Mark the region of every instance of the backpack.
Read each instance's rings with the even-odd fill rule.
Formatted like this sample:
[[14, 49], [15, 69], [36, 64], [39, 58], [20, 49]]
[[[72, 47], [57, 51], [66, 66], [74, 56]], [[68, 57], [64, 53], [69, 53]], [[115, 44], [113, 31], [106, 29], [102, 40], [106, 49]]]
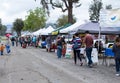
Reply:
[[77, 38], [74, 39], [73, 42], [74, 43], [73, 48], [75, 50], [79, 49], [81, 46], [81, 39], [77, 37]]
[[74, 46], [73, 44], [73, 49], [78, 49], [79, 47], [78, 42], [75, 42]]

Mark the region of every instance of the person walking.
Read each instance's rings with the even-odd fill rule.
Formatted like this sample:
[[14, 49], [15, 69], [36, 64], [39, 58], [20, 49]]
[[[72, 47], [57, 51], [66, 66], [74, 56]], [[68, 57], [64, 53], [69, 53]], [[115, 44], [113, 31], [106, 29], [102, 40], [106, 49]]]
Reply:
[[36, 36], [33, 36], [32, 39], [32, 43], [35, 48], [36, 46], [36, 40], [37, 40]]
[[73, 38], [72, 42], [73, 40], [73, 48], [74, 58], [74, 62], [76, 65], [77, 61], [77, 56], [79, 58], [80, 62], [80, 66], [82, 66], [83, 65], [82, 60], [80, 53], [81, 43], [82, 43], [80, 37], [79, 39], [79, 34], [77, 33], [75, 33], [74, 37], [76, 38]]
[[51, 36], [48, 36], [46, 39], [46, 44], [47, 42], [46, 49], [49, 53], [51, 51], [51, 47], [52, 41]]
[[14, 46], [15, 41], [15, 37], [13, 37], [11, 38], [12, 46]]
[[88, 65], [90, 68], [93, 67], [93, 63], [91, 55], [92, 54], [93, 42], [93, 38], [91, 34], [90, 35], [89, 31], [86, 31], [85, 33], [85, 37], [83, 41], [85, 43], [86, 49], [85, 47], [86, 54], [88, 61]]
[[62, 56], [65, 57], [66, 51], [66, 45], [65, 36], [63, 36], [62, 39]]
[[32, 37], [28, 36], [28, 46], [30, 46], [31, 42], [31, 38]]
[[58, 39], [56, 41], [57, 47], [57, 53], [58, 59], [61, 58], [62, 54], [62, 40], [60, 36], [56, 38]]
[[18, 45], [18, 37], [15, 37], [16, 48]]
[[5, 45], [6, 49], [8, 55], [11, 51], [10, 48], [10, 45], [8, 44]]
[[120, 37], [117, 37], [114, 44], [112, 48], [112, 52], [113, 50], [115, 57], [114, 55], [115, 59], [114, 57], [115, 61], [116, 71], [116, 76], [120, 76]]
[[7, 54], [9, 54], [11, 52], [10, 47], [10, 39], [9, 36], [6, 40], [6, 42], [5, 46]]

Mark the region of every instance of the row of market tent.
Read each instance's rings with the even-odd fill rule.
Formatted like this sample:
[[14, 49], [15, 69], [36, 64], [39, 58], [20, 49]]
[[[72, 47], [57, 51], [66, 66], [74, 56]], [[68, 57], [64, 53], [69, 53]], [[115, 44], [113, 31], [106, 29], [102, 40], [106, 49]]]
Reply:
[[71, 25], [72, 24], [68, 24], [64, 26], [60, 27], [56, 29], [51, 26], [47, 27], [48, 28], [39, 29], [38, 31], [32, 32], [33, 33], [27, 32], [28, 33], [22, 35], [26, 36], [24, 35], [48, 35], [53, 34], [51, 35], [65, 34], [73, 34], [77, 32], [79, 33], [83, 33], [87, 30], [91, 32], [89, 33], [93, 33], [98, 34], [98, 33], [103, 34], [120, 34], [120, 27], [100, 27], [100, 24], [97, 22], [85, 22], [79, 21], [75, 23]]

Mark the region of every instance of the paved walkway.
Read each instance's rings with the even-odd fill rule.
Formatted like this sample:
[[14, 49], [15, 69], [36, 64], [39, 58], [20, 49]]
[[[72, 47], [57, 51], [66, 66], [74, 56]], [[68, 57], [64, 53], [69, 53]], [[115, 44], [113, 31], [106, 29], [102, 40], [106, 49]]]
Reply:
[[[63, 72], [74, 78], [78, 79], [83, 81], [83, 83], [119, 83], [120, 81], [120, 77], [116, 77], [115, 74], [115, 67], [112, 65], [108, 67], [109, 66], [102, 65], [102, 60], [99, 60], [99, 64], [93, 68], [88, 68], [84, 59], [84, 65], [82, 66], [79, 65], [79, 60], [77, 65], [74, 65], [74, 63], [73, 59], [68, 59], [64, 58], [58, 59], [55, 53], [53, 52], [46, 52], [46, 50], [45, 49], [30, 47], [26, 47], [28, 48], [24, 49], [20, 47], [11, 47], [12, 51], [10, 57], [5, 55], [6, 57], [6, 58], [4, 57], [5, 60], [9, 59], [12, 55], [13, 58], [14, 56], [18, 55], [22, 57], [20, 54], [23, 54], [24, 55], [36, 57], [37, 59], [41, 60], [47, 64], [49, 64], [62, 72]], [[1, 67], [4, 66], [5, 63], [3, 59], [2, 60], [3, 56], [0, 56], [0, 61]], [[109, 61], [113, 64], [114, 64], [113, 60]], [[5, 73], [1, 73], [2, 76]], [[24, 60], [24, 57], [23, 58]]]

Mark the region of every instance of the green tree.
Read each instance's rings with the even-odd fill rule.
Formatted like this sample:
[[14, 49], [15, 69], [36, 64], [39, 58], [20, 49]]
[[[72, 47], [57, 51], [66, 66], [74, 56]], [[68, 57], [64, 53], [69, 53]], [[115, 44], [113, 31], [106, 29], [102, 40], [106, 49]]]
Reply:
[[44, 27], [45, 25], [46, 19], [46, 15], [45, 10], [41, 9], [43, 8], [38, 8], [38, 7], [34, 10], [30, 10], [29, 9], [28, 14], [25, 19], [24, 23], [25, 27], [24, 25], [24, 30], [34, 31], [40, 28], [40, 27]]
[[0, 34], [1, 36], [5, 35], [6, 29], [7, 29], [5, 25], [2, 24], [2, 20], [0, 18]]
[[5, 25], [2, 25], [2, 27], [0, 31], [0, 35], [3, 35], [1, 36], [5, 35], [7, 28]]
[[102, 8], [102, 0], [93, 0], [92, 3], [89, 8], [89, 16], [91, 21], [97, 21], [98, 22], [99, 21], [100, 11]]
[[[73, 6], [76, 7], [82, 6], [81, 5], [80, 0], [40, 0], [40, 2], [42, 5], [45, 10], [46, 8], [48, 15], [49, 13], [49, 8], [50, 10], [49, 6], [50, 8], [50, 4], [54, 10], [55, 7], [60, 8], [61, 8], [62, 12], [64, 12], [68, 10], [68, 23], [72, 23], [71, 24], [73, 23]], [[36, 1], [37, 0], [35, 0], [35, 1]]]
[[[57, 23], [58, 27], [68, 24], [68, 16], [66, 15], [62, 15], [59, 19], [58, 17]], [[73, 18], [73, 23], [77, 22], [76, 21], [76, 18], [74, 16]]]
[[21, 32], [24, 26], [24, 21], [21, 19], [17, 18], [13, 23], [13, 30], [16, 31], [17, 35], [17, 36], [21, 36]]

